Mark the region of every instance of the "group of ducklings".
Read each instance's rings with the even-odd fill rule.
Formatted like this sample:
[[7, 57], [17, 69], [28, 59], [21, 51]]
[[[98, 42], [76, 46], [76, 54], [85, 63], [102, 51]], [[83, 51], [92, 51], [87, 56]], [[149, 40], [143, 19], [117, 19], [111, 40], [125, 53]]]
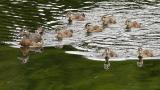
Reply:
[[[86, 23], [84, 27], [86, 31], [86, 33], [101, 32], [106, 28], [111, 26], [109, 25], [115, 24], [117, 23], [116, 18], [115, 16], [111, 15], [103, 15], [101, 18], [101, 23], [103, 24], [99, 25], [94, 25], [91, 23]], [[85, 15], [84, 13], [76, 12], [72, 13], [74, 12], [68, 12], [66, 15], [66, 16], [68, 19], [68, 24], [72, 24], [73, 21], [85, 21], [86, 19]], [[137, 66], [142, 67], [143, 65], [143, 58], [146, 57], [152, 57], [154, 56], [152, 51], [150, 50], [145, 49], [143, 50], [142, 48], [138, 48], [138, 55], [139, 61], [137, 62]], [[74, 36], [71, 34], [73, 34], [73, 30], [67, 30], [67, 28], [62, 28], [58, 30], [57, 36], [56, 36], [58, 40], [63, 40], [63, 38], [70, 37]], [[128, 19], [124, 22], [125, 26], [125, 30], [128, 31], [129, 31], [133, 28], [142, 28], [141, 23], [140, 23], [136, 21], [132, 21]], [[108, 48], [107, 48], [104, 53], [103, 55], [105, 55], [105, 61], [106, 59], [105, 63], [108, 63], [106, 67], [110, 66], [109, 59], [109, 58], [113, 57], [117, 57], [118, 55], [112, 50]]]
[[[91, 23], [86, 23], [84, 27], [87, 33], [100, 32], [101, 32], [106, 28], [111, 26], [109, 25], [115, 24], [117, 23], [116, 18], [115, 16], [111, 15], [103, 15], [101, 18], [101, 20], [102, 24], [100, 25], [94, 25]], [[74, 13], [69, 11], [66, 15], [66, 16], [68, 19], [68, 24], [72, 24], [73, 21], [85, 21], [86, 19], [86, 15], [83, 13], [78, 12], [74, 12]], [[58, 28], [57, 36], [55, 37], [59, 40], [63, 40], [63, 38], [72, 37], [73, 31], [74, 30], [69, 30], [65, 27], [61, 28], [60, 30], [58, 26], [57, 28]], [[125, 21], [126, 28], [125, 26], [126, 31], [132, 30], [130, 29], [132, 28], [141, 28], [141, 23], [139, 23], [136, 21], [132, 21], [128, 19]]]
[[42, 36], [44, 32], [44, 29], [42, 27], [38, 27], [37, 30], [36, 29], [34, 33], [30, 32], [29, 31], [24, 29], [20, 31], [19, 36], [23, 37], [22, 38], [19, 43], [20, 47], [21, 45], [20, 50], [22, 54], [22, 57], [18, 57], [18, 59], [22, 61], [22, 63], [27, 63], [29, 58], [29, 53], [30, 51], [41, 52], [41, 51], [43, 48], [43, 41]]
[[20, 42], [19, 41], [19, 45], [26, 47], [42, 47], [43, 42], [42, 37], [44, 30], [42, 27], [40, 27], [36, 30], [35, 31], [34, 33], [30, 32], [27, 30], [21, 30], [19, 34], [21, 37], [22, 35], [22, 38]]
[[[44, 29], [41, 27], [37, 28], [34, 33], [32, 33], [28, 31], [24, 30], [20, 31], [20, 36], [24, 36], [23, 37], [20, 42], [19, 44], [23, 47], [31, 47], [35, 48], [38, 47], [42, 47], [43, 43], [42, 36], [44, 32]], [[87, 33], [100, 32], [101, 32], [106, 28], [111, 26], [109, 25], [115, 24], [117, 23], [116, 18], [112, 15], [105, 15], [101, 17], [101, 19], [102, 25], [94, 25], [90, 23], [86, 23], [84, 27]], [[63, 26], [58, 26], [55, 31], [56, 31], [56, 36], [57, 40], [62, 41], [64, 37], [65, 38], [72, 37], [73, 35], [73, 30], [68, 30], [67, 27]], [[85, 21], [86, 19], [85, 15], [84, 13], [76, 12], [78, 13], [68, 12], [66, 15], [66, 16], [68, 19], [68, 24], [72, 24], [73, 21]], [[132, 28], [141, 28], [141, 24], [136, 21], [132, 21], [128, 19], [125, 22], [126, 27], [124, 27], [128, 30], [130, 30]], [[140, 49], [138, 49], [138, 56], [143, 57], [153, 57], [153, 52], [149, 50], [142, 50], [142, 48]], [[109, 59], [111, 57], [117, 57], [118, 55], [112, 50], [108, 48], [105, 51], [104, 55]], [[26, 56], [26, 51], [22, 54], [25, 56]], [[138, 62], [142, 62], [144, 60], [139, 59], [140, 61]], [[106, 62], [108, 62], [107, 60]]]
[[[140, 67], [144, 66], [143, 65], [143, 58], [148, 57], [153, 57], [154, 56], [153, 51], [146, 49], [138, 48], [138, 53], [137, 51], [138, 55], [137, 53], [138, 59], [137, 66]], [[117, 57], [118, 56], [116, 52], [109, 48], [106, 48], [103, 54], [101, 55], [105, 56], [105, 58], [104, 69], [107, 70], [109, 69], [110, 65], [109, 59], [113, 57]]]

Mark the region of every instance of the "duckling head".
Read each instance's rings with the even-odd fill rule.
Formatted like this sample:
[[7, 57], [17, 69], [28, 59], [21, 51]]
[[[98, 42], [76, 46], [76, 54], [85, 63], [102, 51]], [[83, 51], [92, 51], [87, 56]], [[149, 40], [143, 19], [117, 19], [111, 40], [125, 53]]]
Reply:
[[139, 47], [138, 50], [141, 51], [142, 49], [142, 47]]
[[67, 28], [67, 27], [63, 25], [60, 25], [55, 28], [55, 32], [57, 33], [62, 30], [66, 30]]
[[131, 20], [127, 19], [125, 22], [125, 25], [129, 25], [127, 24], [131, 23]]
[[43, 35], [44, 31], [44, 28], [40, 26], [40, 28], [39, 26], [35, 32], [41, 35]]
[[86, 29], [91, 26], [91, 23], [86, 23], [85, 27]]
[[101, 18], [102, 21], [104, 21], [104, 20], [107, 16], [108, 15], [103, 15]]
[[28, 38], [29, 36], [29, 31], [25, 30], [20, 30], [19, 35], [21, 37], [23, 37]]
[[70, 30], [71, 33], [73, 33], [73, 30]]
[[140, 52], [141, 54], [143, 50], [140, 46], [138, 49], [139, 54]]
[[131, 20], [127, 19], [125, 22], [126, 27], [125, 28], [127, 32], [130, 31], [131, 31], [131, 26], [132, 28], [131, 24]]
[[68, 19], [68, 24], [72, 24], [72, 20], [73, 21], [71, 17], [71, 15]]
[[70, 11], [68, 11], [66, 15], [67, 17], [71, 17], [72, 16], [72, 12]]
[[110, 48], [105, 48], [105, 52], [109, 53], [110, 52]]

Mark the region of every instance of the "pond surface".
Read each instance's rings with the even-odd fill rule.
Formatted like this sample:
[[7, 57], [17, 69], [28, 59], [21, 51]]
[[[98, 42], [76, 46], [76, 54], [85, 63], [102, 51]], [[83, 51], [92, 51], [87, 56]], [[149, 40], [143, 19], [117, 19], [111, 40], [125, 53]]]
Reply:
[[[13, 47], [19, 47], [18, 42], [21, 39], [18, 37], [18, 33], [23, 27], [27, 27], [30, 31], [34, 31], [38, 26], [43, 26], [45, 29], [45, 33], [43, 37], [44, 43], [44, 47], [47, 47], [61, 45], [71, 45], [81, 51], [69, 52], [65, 53], [78, 54], [83, 55], [89, 58], [95, 59], [99, 59], [103, 58], [101, 55], [104, 50], [104, 48], [108, 47], [112, 49], [117, 52], [119, 59], [126, 58], [124, 59], [133, 58], [137, 58], [137, 48], [140, 47], [147, 49], [153, 50], [156, 58], [160, 56], [160, 1], [156, 0], [141, 1], [133, 0], [121, 0], [117, 1], [111, 0], [95, 2], [97, 1], [81, 1], [73, 0], [72, 3], [68, 1], [59, 0], [55, 1], [43, 0], [34, 1], [26, 0], [11, 0], [5, 1], [1, 0], [0, 3], [0, 23], [1, 21], [0, 30], [0, 44], [6, 43]], [[101, 24], [100, 20], [102, 16], [107, 14], [115, 16], [117, 20], [117, 24], [111, 26], [107, 28], [102, 32], [97, 33], [93, 33], [87, 37], [84, 28], [85, 24], [89, 22], [99, 25]], [[74, 33], [72, 38], [66, 38], [61, 42], [57, 41], [55, 37], [55, 28], [59, 25], [64, 25], [73, 30]], [[86, 17], [86, 21], [74, 21], [72, 25], [67, 25], [67, 19], [65, 16], [66, 11], [81, 12], [85, 13]], [[124, 23], [126, 19], [130, 19], [142, 23], [142, 28], [138, 29], [132, 29], [131, 32], [125, 32], [124, 30], [125, 26]]]

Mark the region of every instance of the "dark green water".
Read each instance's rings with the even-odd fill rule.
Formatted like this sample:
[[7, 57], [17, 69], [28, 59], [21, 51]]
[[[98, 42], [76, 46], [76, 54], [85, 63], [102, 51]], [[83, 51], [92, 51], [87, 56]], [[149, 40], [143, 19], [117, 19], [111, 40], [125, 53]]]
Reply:
[[[52, 29], [51, 27], [57, 24], [58, 24], [58, 20], [60, 19], [55, 17], [60, 17], [64, 14], [66, 9], [76, 9], [92, 5], [98, 1], [117, 1], [115, 0], [33, 0], [1, 0], [0, 3], [0, 39], [1, 43], [4, 41], [11, 41], [14, 39], [13, 37], [16, 32], [17, 34], [17, 30], [21, 29], [24, 26], [28, 26], [26, 27], [32, 30], [36, 29], [37, 27], [42, 25], [43, 26], [48, 29]], [[49, 21], [55, 21], [55, 23], [49, 24], [46, 23]], [[134, 2], [134, 1], [136, 2], [140, 0], [129, 0], [129, 1]], [[145, 4], [150, 4], [150, 2], [149, 2]], [[121, 1], [125, 1], [123, 0], [118, 0]], [[94, 1], [94, 3], [91, 2]], [[140, 3], [142, 2], [138, 2]], [[88, 9], [90, 9], [89, 7]]]
[[[59, 19], [56, 17], [62, 17], [65, 12], [66, 9], [73, 8], [79, 8], [85, 6], [91, 5], [91, 3], [82, 3], [85, 1], [74, 0], [71, 2], [73, 0], [63, 0], [59, 1], [49, 0], [12, 0], [1, 0], [0, 3], [0, 39], [1, 43], [4, 41], [12, 41], [16, 38], [13, 37], [17, 32], [19, 30], [23, 27], [25, 26], [31, 30], [31, 31], [35, 29], [39, 26], [43, 26], [47, 29], [52, 29], [51, 27], [57, 24]], [[55, 21], [55, 23], [49, 24], [46, 23], [50, 21]]]

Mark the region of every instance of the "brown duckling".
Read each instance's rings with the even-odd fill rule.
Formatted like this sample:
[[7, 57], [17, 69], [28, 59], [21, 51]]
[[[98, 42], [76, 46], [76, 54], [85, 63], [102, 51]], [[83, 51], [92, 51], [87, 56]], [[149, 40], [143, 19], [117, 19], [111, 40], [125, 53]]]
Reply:
[[104, 56], [109, 58], [112, 57], [117, 57], [119, 56], [115, 53], [117, 52], [115, 52], [111, 49], [110, 48], [106, 48], [103, 54], [102, 53], [103, 56], [106, 55]]
[[58, 32], [57, 31], [57, 35], [56, 38], [60, 41], [64, 39], [62, 38], [66, 38], [74, 36], [73, 35], [73, 30], [62, 30]]
[[154, 55], [152, 50], [148, 50], [148, 49], [143, 50], [142, 48], [138, 48], [138, 56], [145, 57], [153, 57]]
[[106, 57], [105, 58], [104, 69], [107, 70], [109, 69], [110, 65], [109, 59], [112, 57], [117, 57], [117, 55], [114, 51], [109, 48], [106, 48], [104, 53], [101, 55]]
[[85, 19], [85, 14], [83, 13], [78, 13], [80, 12], [75, 13], [71, 12], [68, 12], [66, 16], [68, 17], [68, 23], [70, 23], [71, 24], [73, 20], [78, 21], [84, 21]]
[[35, 33], [37, 33], [41, 35], [41, 37], [44, 33], [44, 28], [42, 27], [38, 27], [36, 31], [35, 29]]
[[36, 32], [34, 33], [27, 31], [23, 30], [21, 31], [20, 32], [20, 36], [27, 38], [33, 41], [34, 42], [40, 42], [42, 39], [42, 33], [44, 33], [38, 30], [34, 31]]
[[37, 43], [42, 42], [42, 38], [43, 30], [42, 28], [38, 28], [35, 32], [36, 33], [32, 33], [28, 31], [23, 30], [21, 31], [20, 32], [20, 36], [22, 36], [23, 37], [20, 42], [19, 44], [22, 46], [29, 46], [27, 47], [34, 45], [33, 43]]
[[19, 45], [23, 46], [24, 47], [28, 47], [33, 45], [33, 44], [32, 40], [31, 40], [27, 38], [23, 38], [19, 43]]
[[116, 18], [112, 15], [104, 15], [104, 17], [103, 15], [101, 19], [103, 27], [107, 27], [112, 24], [116, 24]]
[[126, 29], [137, 28], [141, 28], [141, 23], [139, 23], [136, 21], [132, 21], [128, 19], [127, 19], [125, 23], [126, 27]]
[[92, 25], [91, 23], [87, 23], [85, 26], [85, 28], [87, 32], [87, 33], [98, 32], [102, 32], [103, 30], [104, 29], [100, 26], [96, 25]]

